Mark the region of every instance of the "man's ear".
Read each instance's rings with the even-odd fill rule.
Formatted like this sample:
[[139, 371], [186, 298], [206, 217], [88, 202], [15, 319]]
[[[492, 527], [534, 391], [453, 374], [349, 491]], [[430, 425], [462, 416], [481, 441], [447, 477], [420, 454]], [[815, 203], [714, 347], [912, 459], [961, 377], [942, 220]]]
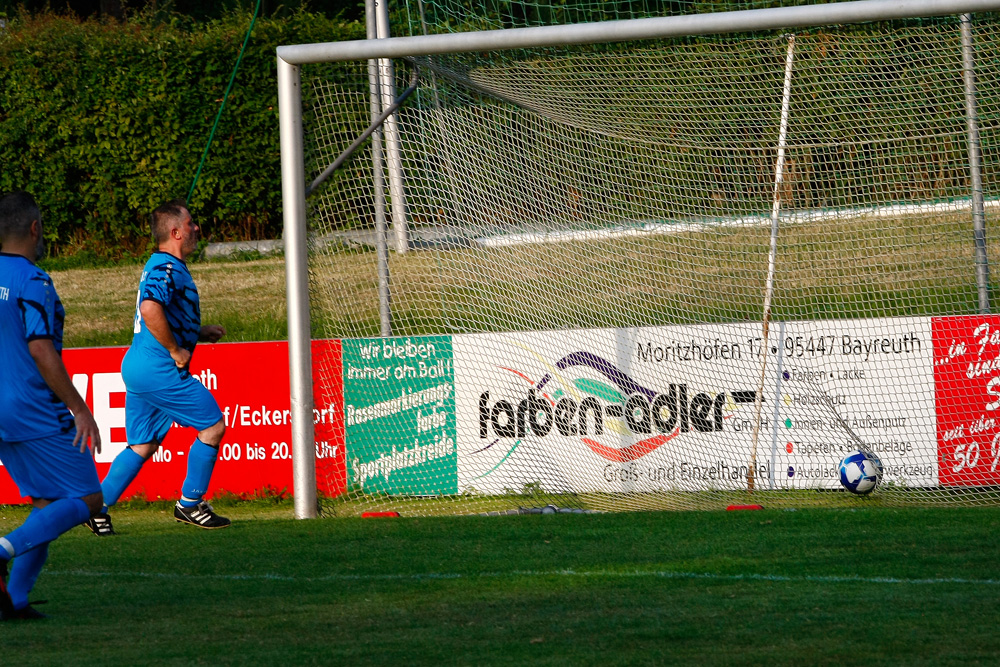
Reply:
[[31, 222], [29, 229], [29, 233], [32, 237], [34, 239], [40, 238], [42, 233], [41, 224], [40, 220], [36, 219]]

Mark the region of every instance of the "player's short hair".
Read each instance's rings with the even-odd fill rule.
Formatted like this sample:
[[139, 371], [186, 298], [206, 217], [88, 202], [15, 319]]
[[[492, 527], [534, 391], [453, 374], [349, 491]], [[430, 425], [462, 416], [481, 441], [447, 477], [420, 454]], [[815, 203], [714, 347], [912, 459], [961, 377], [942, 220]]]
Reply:
[[187, 202], [183, 199], [178, 198], [169, 201], [162, 204], [153, 211], [150, 217], [150, 223], [152, 234], [156, 243], [161, 243], [167, 240], [170, 230], [170, 223], [181, 219], [183, 211], [187, 210]]
[[24, 191], [14, 191], [3, 196], [0, 200], [0, 243], [8, 239], [19, 239], [27, 237], [30, 232], [31, 223], [36, 220], [40, 220], [40, 210], [33, 197]]

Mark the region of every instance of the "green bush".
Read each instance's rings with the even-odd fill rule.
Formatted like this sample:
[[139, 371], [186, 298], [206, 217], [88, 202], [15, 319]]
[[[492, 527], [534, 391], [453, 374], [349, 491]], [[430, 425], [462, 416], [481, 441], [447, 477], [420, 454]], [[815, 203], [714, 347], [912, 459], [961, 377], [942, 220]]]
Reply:
[[[149, 211], [164, 200], [188, 195], [251, 18], [243, 13], [200, 25], [178, 19], [162, 25], [140, 16], [123, 24], [79, 20], [51, 13], [13, 17], [0, 38], [0, 191], [25, 188], [43, 205], [46, 237], [55, 256], [84, 252], [111, 259], [145, 252], [150, 243], [146, 222]], [[258, 19], [189, 207], [209, 240], [279, 237], [281, 232], [280, 169], [275, 49], [278, 45], [364, 38], [364, 26], [299, 11], [287, 19]]]

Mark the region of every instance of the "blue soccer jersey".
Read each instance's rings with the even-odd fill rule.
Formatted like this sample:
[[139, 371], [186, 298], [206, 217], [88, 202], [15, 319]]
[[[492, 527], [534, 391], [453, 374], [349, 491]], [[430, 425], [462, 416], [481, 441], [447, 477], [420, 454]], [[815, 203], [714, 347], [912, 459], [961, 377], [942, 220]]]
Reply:
[[29, 352], [27, 343], [40, 339], [51, 340], [57, 352], [61, 354], [65, 313], [49, 275], [23, 256], [0, 252], [0, 440], [17, 442], [71, 432], [75, 425], [74, 418], [66, 406], [48, 387]]
[[121, 369], [126, 388], [126, 434], [130, 445], [161, 441], [173, 422], [203, 430], [222, 420], [222, 414], [213, 396], [187, 370], [178, 368], [166, 348], [156, 340], [141, 317], [139, 306], [145, 300], [155, 301], [162, 306], [171, 332], [179, 346], [193, 352], [200, 333], [200, 309], [197, 288], [184, 262], [169, 253], [155, 252], [145, 265], [139, 287], [132, 344], [123, 359]]
[[148, 330], [139, 310], [139, 305], [146, 300], [151, 300], [160, 304], [163, 308], [170, 330], [179, 346], [193, 352], [198, 341], [201, 324], [199, 297], [196, 285], [184, 261], [166, 252], [158, 251], [153, 253], [144, 267], [138, 291], [134, 324], [134, 336], [130, 350], [146, 355], [152, 359], [158, 359], [173, 368], [174, 363], [167, 351]]

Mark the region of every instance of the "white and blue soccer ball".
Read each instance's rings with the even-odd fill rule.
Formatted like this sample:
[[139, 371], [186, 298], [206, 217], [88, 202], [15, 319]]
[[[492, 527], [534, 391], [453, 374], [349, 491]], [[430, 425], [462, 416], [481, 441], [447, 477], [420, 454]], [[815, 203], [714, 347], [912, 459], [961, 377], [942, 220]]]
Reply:
[[865, 495], [872, 492], [881, 481], [883, 470], [882, 462], [872, 453], [859, 450], [855, 450], [848, 453], [841, 461], [839, 465], [839, 474], [841, 483], [849, 492], [860, 495]]

